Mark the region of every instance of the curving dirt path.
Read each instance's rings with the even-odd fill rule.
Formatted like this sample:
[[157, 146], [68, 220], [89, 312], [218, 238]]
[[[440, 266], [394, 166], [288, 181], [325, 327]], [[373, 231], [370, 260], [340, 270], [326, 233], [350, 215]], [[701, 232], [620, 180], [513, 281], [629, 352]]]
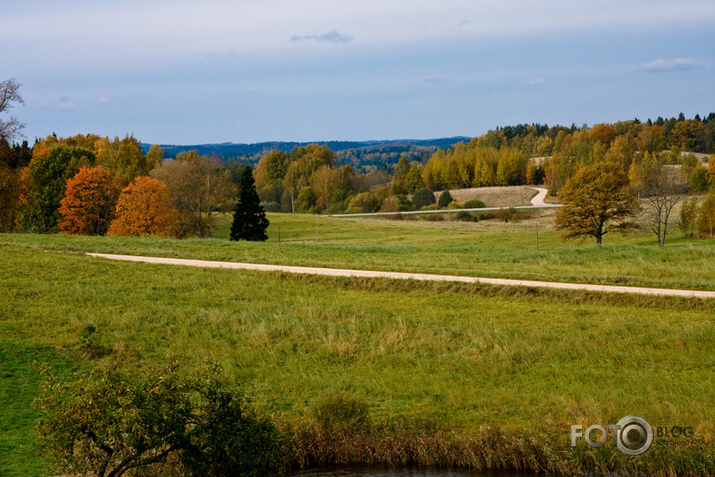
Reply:
[[546, 288], [589, 291], [594, 292], [620, 293], [701, 298], [715, 298], [715, 291], [705, 291], [670, 289], [583, 284], [522, 280], [471, 277], [414, 273], [323, 268], [226, 262], [139, 256], [120, 255], [96, 253], [85, 253], [89, 256], [114, 260], [213, 268], [220, 268], [283, 272], [288, 273], [311, 274], [331, 276], [406, 279], [429, 281], [440, 281]]
[[539, 192], [531, 200], [531, 204], [534, 206], [541, 207], [556, 206], [560, 206], [555, 204], [549, 204], [544, 201], [548, 193], [548, 189], [537, 187], [532, 187]]

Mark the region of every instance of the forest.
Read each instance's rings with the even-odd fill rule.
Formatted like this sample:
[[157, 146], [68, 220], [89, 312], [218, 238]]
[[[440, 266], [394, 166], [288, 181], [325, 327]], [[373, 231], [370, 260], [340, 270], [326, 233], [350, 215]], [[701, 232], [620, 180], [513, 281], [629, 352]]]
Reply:
[[[605, 162], [618, 164], [634, 183], [645, 162], [654, 162], [676, 180], [683, 193], [700, 194], [711, 189], [715, 180], [715, 162], [711, 156], [715, 142], [715, 113], [686, 119], [682, 113], [676, 118], [641, 121], [636, 119], [614, 123], [566, 127], [535, 124], [500, 127], [447, 148], [411, 145], [407, 151], [374, 145], [356, 156], [354, 148], [336, 152], [326, 144], [297, 145], [287, 152], [275, 148], [260, 155], [253, 172], [257, 191], [265, 211], [318, 214], [389, 212], [466, 206], [447, 196], [438, 202], [435, 192], [475, 187], [543, 184], [556, 199], [560, 190], [581, 166]], [[217, 214], [230, 211], [235, 202], [238, 180], [248, 163], [200, 153], [196, 150], [178, 152], [174, 158], [164, 158], [165, 152], [158, 144], [147, 148], [133, 135], [111, 138], [90, 134], [61, 138], [53, 134], [31, 144], [0, 141], [0, 211], [0, 228], [5, 231], [62, 232], [82, 234], [124, 234], [210, 237]], [[117, 223], [127, 224], [128, 217], [138, 217], [130, 204], [151, 203], [153, 209], [142, 217], [142, 226], [112, 227], [121, 201], [124, 214]]]

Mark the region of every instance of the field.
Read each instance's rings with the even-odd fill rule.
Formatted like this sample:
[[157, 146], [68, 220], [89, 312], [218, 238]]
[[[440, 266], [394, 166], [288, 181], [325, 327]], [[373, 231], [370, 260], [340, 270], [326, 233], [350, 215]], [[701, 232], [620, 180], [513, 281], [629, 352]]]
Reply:
[[[222, 364], [230, 378], [248, 383], [258, 409], [290, 427], [311, 419], [321, 392], [343, 389], [367, 400], [376, 436], [398, 427], [420, 436], [447, 431], [457, 439], [495, 429], [508, 438], [527, 438], [542, 454], [533, 462], [567, 472], [581, 467], [636, 470], [661, 474], [712, 475], [715, 428], [713, 373], [715, 366], [715, 300], [688, 300], [480, 286], [301, 276], [112, 262], [66, 252], [91, 251], [307, 265], [691, 288], [715, 290], [715, 244], [677, 237], [662, 250], [651, 236], [607, 237], [603, 248], [560, 242], [547, 216], [507, 223], [490, 221], [476, 223], [334, 219], [274, 214], [267, 244], [229, 243], [226, 223], [220, 224], [215, 240], [176, 240], [0, 234], [0, 361], [0, 394], [5, 412], [0, 421], [0, 467], [6, 475], [48, 475], [43, 462], [31, 457], [32, 427], [38, 416], [31, 406], [40, 377], [32, 362], [48, 362], [62, 377], [95, 364], [81, 352], [81, 334], [89, 324], [97, 326], [96, 340], [108, 356], [130, 367], [148, 367], [177, 355], [190, 368], [208, 360]], [[657, 446], [638, 459], [626, 458], [608, 447], [569, 449], [570, 424], [612, 424], [628, 414], [645, 415], [654, 426], [693, 426], [699, 440], [683, 448]], [[540, 230], [539, 250], [535, 242], [536, 223]]]
[[259, 263], [431, 273], [473, 276], [707, 290], [715, 290], [715, 242], [684, 238], [677, 230], [669, 237], [666, 248], [656, 247], [654, 235], [643, 232], [625, 237], [607, 233], [602, 249], [595, 248], [592, 239], [583, 244], [561, 241], [559, 233], [553, 230], [551, 212], [542, 212], [543, 216], [506, 223], [502, 221], [458, 222], [453, 219], [436, 221], [337, 218], [270, 213], [269, 241], [256, 244], [229, 242], [227, 218], [217, 225], [216, 238], [179, 240], [152, 238], [92, 237], [57, 235], [0, 234], [0, 245], [14, 245], [43, 250], [116, 253]]

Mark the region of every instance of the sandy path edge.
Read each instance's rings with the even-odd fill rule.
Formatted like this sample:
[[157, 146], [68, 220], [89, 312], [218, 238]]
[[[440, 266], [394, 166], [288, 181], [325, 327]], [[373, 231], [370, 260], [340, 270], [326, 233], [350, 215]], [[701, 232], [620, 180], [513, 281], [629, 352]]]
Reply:
[[89, 256], [113, 260], [211, 268], [219, 268], [268, 271], [276, 271], [288, 273], [309, 274], [333, 276], [402, 279], [455, 282], [560, 289], [615, 293], [621, 293], [662, 296], [674, 296], [700, 298], [715, 298], [715, 291], [707, 291], [672, 289], [569, 283], [524, 280], [489, 278], [413, 273], [359, 270], [259, 264], [153, 257], [108, 254], [98, 253], [85, 253]]

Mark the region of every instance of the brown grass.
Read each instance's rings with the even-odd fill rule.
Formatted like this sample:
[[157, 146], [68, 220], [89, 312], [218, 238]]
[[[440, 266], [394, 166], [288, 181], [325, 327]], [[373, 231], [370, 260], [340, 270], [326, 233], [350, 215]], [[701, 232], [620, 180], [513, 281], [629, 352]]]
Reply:
[[[463, 203], [469, 200], [476, 199], [482, 200], [486, 207], [510, 207], [530, 205], [530, 199], [538, 193], [533, 187], [527, 186], [507, 186], [505, 187], [485, 187], [455, 190], [450, 190], [450, 193], [455, 201]], [[435, 192], [436, 199], [438, 199], [441, 191]]]

